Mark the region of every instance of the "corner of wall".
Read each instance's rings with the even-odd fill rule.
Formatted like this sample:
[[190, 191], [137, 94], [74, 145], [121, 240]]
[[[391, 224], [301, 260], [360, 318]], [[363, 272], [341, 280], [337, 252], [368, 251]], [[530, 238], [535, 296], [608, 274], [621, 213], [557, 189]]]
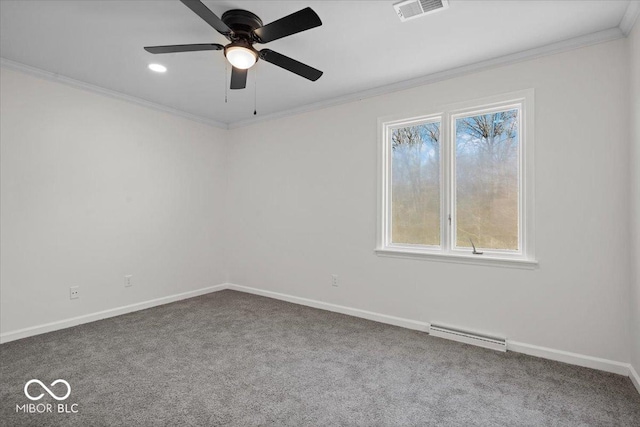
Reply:
[[232, 137], [231, 139], [232, 131], [233, 130], [227, 129], [223, 131], [224, 137], [224, 160], [225, 168], [222, 207], [223, 205], [223, 214], [222, 235], [221, 235], [223, 246], [223, 264], [225, 283], [229, 283], [231, 279], [230, 252], [230, 241], [231, 237], [230, 232], [230, 217], [231, 213], [230, 206], [230, 181], [229, 177], [230, 173], [230, 164]]
[[630, 142], [630, 172], [631, 176], [630, 195], [631, 204], [630, 223], [631, 236], [630, 249], [631, 262], [630, 299], [630, 349], [631, 377], [640, 393], [640, 378], [638, 374], [640, 370], [640, 77], [640, 28], [636, 12], [635, 23], [630, 22], [627, 42], [629, 54], [629, 100], [630, 128], [629, 132]]

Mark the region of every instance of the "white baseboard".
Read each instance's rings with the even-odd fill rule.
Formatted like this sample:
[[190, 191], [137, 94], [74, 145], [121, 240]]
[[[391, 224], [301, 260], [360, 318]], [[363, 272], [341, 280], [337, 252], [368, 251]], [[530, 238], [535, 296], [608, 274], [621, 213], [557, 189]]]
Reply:
[[622, 375], [626, 376], [630, 376], [630, 364], [596, 357], [549, 348], [508, 340], [507, 343], [507, 350], [542, 358], [594, 369]]
[[[426, 322], [417, 321], [324, 302], [230, 283], [222, 284], [120, 307], [103, 311], [0, 334], [0, 344], [36, 335], [137, 311], [177, 301], [227, 289], [271, 298], [320, 309], [339, 313], [423, 332], [428, 332], [430, 324]], [[542, 358], [613, 373], [628, 376], [640, 394], [640, 376], [631, 364], [579, 354], [513, 341], [507, 340], [507, 350]]]
[[427, 332], [429, 328], [428, 323], [363, 310], [324, 302], [290, 295], [276, 292], [263, 290], [229, 283], [227, 289], [258, 295], [302, 305], [353, 316], [392, 325], [403, 327], [409, 329]]
[[634, 365], [629, 365], [629, 372], [630, 370], [629, 376], [639, 394], [640, 392], [640, 376], [633, 366]]
[[227, 283], [177, 294], [137, 303], [66, 319], [49, 323], [12, 331], [0, 334], [0, 344], [32, 336], [63, 329], [99, 320], [133, 312], [190, 298], [222, 290], [227, 289]]
[[[542, 358], [594, 369], [630, 377], [640, 393], [640, 377], [630, 364], [611, 360], [533, 345], [514, 341], [507, 340], [507, 350]], [[276, 292], [229, 283], [228, 289], [254, 294], [316, 308], [344, 314], [424, 332], [428, 332], [429, 323], [362, 310]]]

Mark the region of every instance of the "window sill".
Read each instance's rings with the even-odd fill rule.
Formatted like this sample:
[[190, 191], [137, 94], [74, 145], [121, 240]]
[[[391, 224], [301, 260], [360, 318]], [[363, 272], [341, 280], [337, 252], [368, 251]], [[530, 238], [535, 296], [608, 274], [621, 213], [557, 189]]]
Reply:
[[378, 256], [408, 259], [418, 259], [423, 260], [476, 265], [526, 269], [532, 270], [538, 268], [538, 260], [533, 260], [491, 257], [483, 257], [483, 255], [461, 255], [428, 253], [420, 251], [413, 251], [405, 249], [376, 249], [375, 252]]

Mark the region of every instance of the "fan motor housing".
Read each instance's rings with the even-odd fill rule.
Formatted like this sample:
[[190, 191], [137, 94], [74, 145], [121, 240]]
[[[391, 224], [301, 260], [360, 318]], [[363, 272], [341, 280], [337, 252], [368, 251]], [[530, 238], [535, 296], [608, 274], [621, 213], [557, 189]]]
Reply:
[[251, 12], [240, 9], [233, 9], [227, 11], [222, 15], [221, 19], [228, 27], [232, 29], [237, 39], [243, 39], [252, 40], [252, 34], [254, 30], [263, 27], [263, 22], [259, 17]]

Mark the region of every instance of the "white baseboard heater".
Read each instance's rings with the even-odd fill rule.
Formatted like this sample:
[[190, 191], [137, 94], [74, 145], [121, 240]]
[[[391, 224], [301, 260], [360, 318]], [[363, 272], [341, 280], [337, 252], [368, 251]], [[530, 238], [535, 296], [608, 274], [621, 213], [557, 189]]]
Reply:
[[430, 335], [456, 341], [495, 350], [499, 351], [506, 352], [507, 348], [505, 338], [490, 335], [482, 333], [468, 331], [458, 328], [436, 323], [431, 323], [428, 332]]

